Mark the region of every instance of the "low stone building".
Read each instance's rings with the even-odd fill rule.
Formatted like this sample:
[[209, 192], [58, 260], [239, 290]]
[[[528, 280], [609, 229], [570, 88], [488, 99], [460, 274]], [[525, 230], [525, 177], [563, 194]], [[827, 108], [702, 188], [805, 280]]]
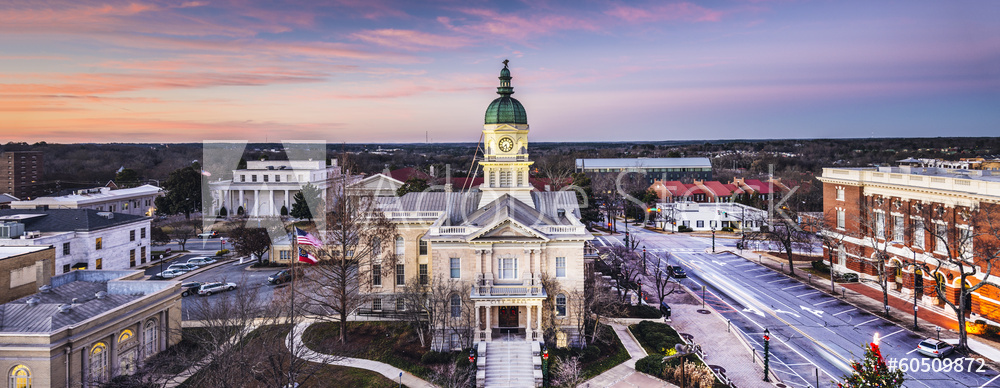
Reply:
[[0, 304], [37, 292], [40, 287], [48, 283], [54, 272], [54, 249], [49, 246], [28, 246], [24, 247], [0, 247]]
[[82, 270], [52, 277], [50, 286], [45, 286], [37, 293], [0, 305], [0, 370], [5, 372], [10, 387], [63, 387], [96, 386], [118, 375], [133, 373], [144, 360], [180, 341], [181, 305], [178, 281], [144, 281], [142, 271], [96, 271]]

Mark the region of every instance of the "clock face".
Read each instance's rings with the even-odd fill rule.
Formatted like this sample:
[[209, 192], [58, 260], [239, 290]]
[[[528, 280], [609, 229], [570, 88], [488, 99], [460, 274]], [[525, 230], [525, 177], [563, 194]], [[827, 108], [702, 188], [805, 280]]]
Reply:
[[513, 142], [511, 138], [506, 137], [501, 139], [500, 138], [498, 145], [500, 150], [504, 152], [510, 152], [513, 147]]

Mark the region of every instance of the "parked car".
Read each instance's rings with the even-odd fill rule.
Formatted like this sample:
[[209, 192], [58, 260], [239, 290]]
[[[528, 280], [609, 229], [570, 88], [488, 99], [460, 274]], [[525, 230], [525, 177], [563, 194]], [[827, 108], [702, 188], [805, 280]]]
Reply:
[[207, 265], [217, 262], [217, 260], [211, 257], [195, 257], [188, 260], [186, 264], [189, 264], [201, 267]]
[[200, 238], [214, 238], [218, 236], [218, 233], [215, 231], [207, 231], [196, 235]]
[[199, 267], [196, 265], [184, 263], [175, 263], [168, 266], [168, 269], [172, 269], [177, 270], [188, 272], [198, 269]]
[[954, 351], [954, 347], [952, 345], [936, 339], [925, 339], [918, 344], [917, 351], [921, 354], [932, 357], [941, 358], [950, 354]]
[[198, 291], [198, 294], [204, 296], [209, 296], [215, 293], [232, 290], [236, 289], [237, 285], [231, 282], [226, 283], [224, 282], [214, 282], [210, 283], [205, 283], [201, 285]]
[[182, 290], [181, 297], [186, 297], [197, 293], [203, 283], [197, 282], [186, 282], [181, 285]]
[[[292, 275], [291, 269], [286, 269], [278, 272], [268, 277], [268, 282], [275, 285], [290, 281], [292, 280]], [[295, 269], [297, 278], [302, 276], [302, 271], [299, 267]]]
[[686, 278], [687, 276], [685, 271], [682, 267], [678, 265], [679, 266], [667, 266], [667, 268], [673, 278]]
[[162, 279], [168, 279], [176, 277], [181, 275], [187, 272], [182, 270], [168, 268], [168, 269], [161, 272], [155, 276]]

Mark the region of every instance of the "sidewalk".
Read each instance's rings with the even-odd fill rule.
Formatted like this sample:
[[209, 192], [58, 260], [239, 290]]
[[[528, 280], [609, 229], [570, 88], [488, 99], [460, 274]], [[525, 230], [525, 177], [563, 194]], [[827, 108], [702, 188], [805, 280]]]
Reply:
[[[889, 300], [891, 321], [896, 325], [926, 338], [937, 338], [938, 332], [937, 327], [941, 328], [940, 339], [953, 344], [958, 342], [958, 321], [926, 306], [920, 306], [917, 313], [918, 321], [918, 330], [913, 330], [913, 303], [890, 293]], [[829, 280], [814, 276], [810, 284], [808, 278], [809, 274], [804, 271], [797, 271], [795, 275], [789, 277], [802, 283], [812, 285], [815, 289], [836, 297], [860, 309], [884, 318], [881, 290], [862, 283], [836, 283], [836, 293], [831, 293]], [[979, 355], [996, 363], [1000, 363], [1000, 344], [970, 335], [968, 339], [970, 349]], [[787, 260], [764, 254], [759, 259], [757, 253], [745, 250], [742, 257], [752, 261], [757, 261], [770, 268], [787, 274]], [[795, 269], [811, 268], [808, 262], [796, 263]], [[721, 250], [740, 256], [739, 252], [731, 248]]]

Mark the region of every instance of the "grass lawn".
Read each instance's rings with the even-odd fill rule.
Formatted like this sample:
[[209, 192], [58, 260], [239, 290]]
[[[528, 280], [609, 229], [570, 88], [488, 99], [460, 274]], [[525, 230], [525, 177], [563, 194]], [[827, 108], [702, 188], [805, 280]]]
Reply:
[[582, 350], [570, 348], [562, 349], [549, 349], [550, 356], [566, 358], [575, 356], [580, 358], [584, 378], [589, 379], [602, 373], [630, 359], [630, 355], [610, 326], [600, 324], [598, 339], [595, 343]]
[[311, 349], [320, 353], [345, 355], [351, 357], [368, 359], [386, 363], [407, 371], [421, 378], [431, 379], [432, 369], [420, 363], [422, 356], [429, 351], [429, 347], [421, 347], [416, 334], [407, 324], [398, 322], [348, 322], [348, 344], [342, 345], [338, 342], [339, 334], [339, 322], [325, 322], [312, 325], [303, 334], [303, 341]]

